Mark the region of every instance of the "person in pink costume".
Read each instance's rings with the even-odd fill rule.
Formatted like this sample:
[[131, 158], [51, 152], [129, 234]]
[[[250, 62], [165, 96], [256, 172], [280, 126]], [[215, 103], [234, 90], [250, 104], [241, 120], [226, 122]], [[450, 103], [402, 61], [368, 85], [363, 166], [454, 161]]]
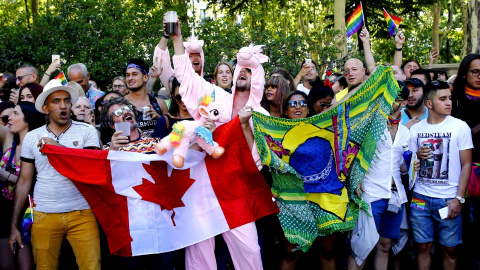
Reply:
[[[221, 88], [207, 82], [198, 74], [193, 69], [188, 55], [185, 51], [180, 28], [180, 21], [178, 23], [177, 35], [171, 36], [173, 41], [175, 54], [172, 59], [175, 67], [175, 76], [181, 85], [179, 91], [183, 101], [191, 115], [195, 117], [199, 99], [203, 96], [208, 95], [215, 91], [215, 101], [221, 106], [223, 111], [232, 119], [239, 115], [242, 128], [254, 159], [260, 163], [259, 156], [254, 143], [252, 122], [250, 117], [252, 109], [268, 115], [267, 111], [261, 107], [260, 102], [262, 98], [265, 79], [265, 74], [261, 63], [268, 61], [268, 57], [261, 54], [261, 46], [251, 46], [242, 48], [237, 55], [238, 62], [234, 74], [234, 82], [231, 94]], [[226, 232], [222, 234], [231, 254], [232, 260], [236, 269], [263, 269], [255, 223], [251, 222]], [[215, 243], [214, 239], [210, 238], [186, 248], [186, 269], [217, 269], [214, 251]]]
[[[173, 76], [175, 76], [174, 70], [171, 65], [170, 57], [169, 52], [167, 48], [168, 36], [163, 35], [160, 41], [155, 48], [154, 53], [154, 65], [161, 68], [160, 81], [165, 87], [167, 91], [170, 91], [170, 86], [169, 79]], [[192, 66], [197, 73], [203, 78], [204, 72], [203, 73], [205, 59], [203, 50], [204, 40], [199, 40], [197, 36], [192, 35], [192, 36], [188, 38], [186, 42], [182, 42], [185, 48], [185, 51], [188, 55]]]

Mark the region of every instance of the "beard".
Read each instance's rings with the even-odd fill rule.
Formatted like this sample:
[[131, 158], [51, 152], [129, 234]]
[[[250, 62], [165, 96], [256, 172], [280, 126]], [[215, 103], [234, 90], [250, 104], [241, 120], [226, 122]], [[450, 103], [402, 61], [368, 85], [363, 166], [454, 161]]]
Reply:
[[423, 104], [424, 98], [422, 94], [422, 97], [419, 99], [417, 101], [415, 105], [408, 105], [408, 104], [406, 105], [407, 109], [413, 110], [418, 108]]
[[249, 91], [251, 86], [245, 81], [237, 81], [237, 84], [235, 86], [235, 91], [242, 92], [244, 92]]

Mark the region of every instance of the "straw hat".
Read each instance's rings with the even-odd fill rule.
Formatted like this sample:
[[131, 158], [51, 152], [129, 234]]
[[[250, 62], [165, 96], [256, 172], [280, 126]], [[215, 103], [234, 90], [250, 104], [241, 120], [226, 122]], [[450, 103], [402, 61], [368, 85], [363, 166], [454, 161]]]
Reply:
[[79, 96], [79, 92], [75, 89], [61, 84], [60, 80], [54, 79], [52, 79], [47, 83], [43, 89], [43, 92], [36, 98], [35, 107], [39, 112], [44, 113], [43, 109], [42, 108], [45, 103], [45, 101], [50, 94], [57, 91], [65, 91], [69, 93], [70, 94], [70, 98], [71, 104], [75, 104], [76, 103]]

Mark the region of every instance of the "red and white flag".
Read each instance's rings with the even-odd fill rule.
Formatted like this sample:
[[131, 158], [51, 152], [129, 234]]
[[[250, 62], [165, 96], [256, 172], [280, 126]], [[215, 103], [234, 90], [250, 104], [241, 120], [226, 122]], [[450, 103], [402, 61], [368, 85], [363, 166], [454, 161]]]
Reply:
[[49, 145], [45, 145], [43, 149], [53, 167], [62, 174], [73, 181], [90, 205], [107, 236], [111, 253], [124, 256], [133, 256], [160, 253], [179, 249], [199, 242], [270, 214], [278, 213], [278, 208], [266, 183], [254, 162], [237, 118], [219, 127], [214, 134], [214, 140], [227, 149], [221, 158], [216, 160], [200, 152], [189, 150], [185, 164], [181, 170], [173, 169], [170, 151], [162, 156], [128, 152], [74, 149]]

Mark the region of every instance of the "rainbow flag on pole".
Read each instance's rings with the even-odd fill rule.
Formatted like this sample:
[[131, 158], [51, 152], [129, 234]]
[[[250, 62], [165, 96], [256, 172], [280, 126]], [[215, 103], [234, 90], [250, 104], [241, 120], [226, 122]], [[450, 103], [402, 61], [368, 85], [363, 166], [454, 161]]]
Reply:
[[56, 79], [60, 80], [60, 81], [62, 85], [66, 85], [68, 82], [62, 70], [54, 79]]
[[383, 11], [387, 25], [390, 38], [391, 37], [395, 35], [400, 24], [402, 20], [401, 18], [389, 14], [384, 8]]
[[28, 197], [29, 206], [25, 212], [22, 222], [21, 229], [22, 239], [23, 243], [27, 243], [30, 242], [31, 236], [29, 231], [34, 221], [33, 210], [33, 200], [32, 198], [29, 194]]
[[364, 23], [364, 19], [362, 3], [360, 1], [360, 4], [350, 16], [347, 21], [347, 36], [350, 37], [362, 28], [362, 23]]

